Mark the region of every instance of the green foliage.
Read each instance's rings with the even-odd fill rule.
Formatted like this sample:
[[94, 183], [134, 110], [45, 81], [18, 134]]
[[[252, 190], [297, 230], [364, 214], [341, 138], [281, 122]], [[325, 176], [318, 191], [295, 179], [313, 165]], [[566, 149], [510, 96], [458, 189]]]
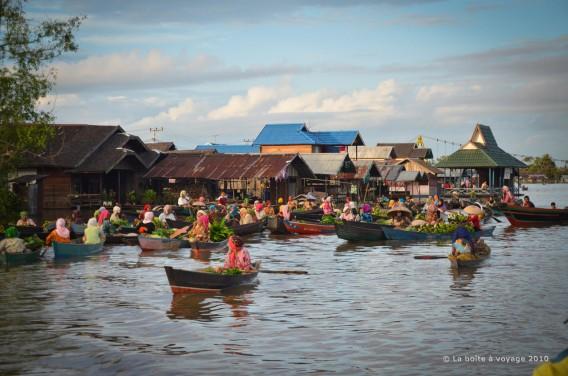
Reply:
[[129, 223], [126, 219], [120, 219], [113, 222], [112, 225], [118, 227], [129, 227], [130, 224]]
[[132, 204], [136, 204], [138, 202], [138, 198], [137, 194], [135, 190], [134, 190], [127, 192], [127, 197], [128, 201]]
[[156, 201], [157, 195], [157, 193], [152, 189], [148, 189], [144, 191], [142, 198], [143, 203], [147, 203], [152, 204]]
[[37, 234], [33, 234], [35, 235], [28, 237], [24, 239], [27, 250], [28, 249], [33, 251], [39, 249], [43, 246], [44, 242], [39, 238]]
[[24, 207], [23, 203], [14, 193], [2, 187], [7, 186], [7, 182], [3, 185], [0, 178], [0, 184], [2, 184], [0, 187], [0, 224], [15, 223], [19, 217], [19, 213]]
[[164, 228], [164, 224], [160, 221], [158, 217], [154, 217], [152, 221], [155, 226], [155, 229], [160, 229]]
[[329, 215], [323, 215], [320, 221], [320, 223], [326, 225], [330, 225], [335, 224], [335, 218], [333, 215], [327, 214]]
[[161, 228], [154, 230], [152, 233], [153, 237], [168, 238], [173, 234], [174, 230], [167, 229], [163, 228]]
[[466, 223], [468, 222], [468, 216], [458, 213], [453, 213], [452, 215], [448, 216], [448, 219], [449, 223], [455, 224]]
[[386, 218], [389, 216], [387, 215], [388, 209], [384, 209], [379, 207], [374, 207], [372, 213], [373, 216]]
[[555, 163], [549, 154], [545, 154], [541, 157], [536, 157], [528, 167], [528, 172], [534, 174], [542, 174], [546, 175], [547, 179], [556, 179], [559, 177], [560, 173]]
[[221, 269], [217, 269], [211, 266], [204, 269], [202, 270], [205, 272], [210, 273], [214, 273], [226, 275], [240, 275], [243, 273], [240, 269], [236, 268]]
[[[412, 231], [424, 232], [425, 233], [444, 234], [453, 233], [457, 229], [458, 225], [457, 223], [438, 223], [434, 225], [428, 224], [420, 226], [414, 227], [408, 227], [407, 230]], [[474, 227], [470, 224], [465, 224], [464, 227], [469, 231], [474, 233]]]
[[212, 242], [217, 242], [222, 241], [226, 239], [233, 234], [233, 230], [227, 226], [224, 219], [220, 221], [215, 221], [209, 225], [209, 237]]

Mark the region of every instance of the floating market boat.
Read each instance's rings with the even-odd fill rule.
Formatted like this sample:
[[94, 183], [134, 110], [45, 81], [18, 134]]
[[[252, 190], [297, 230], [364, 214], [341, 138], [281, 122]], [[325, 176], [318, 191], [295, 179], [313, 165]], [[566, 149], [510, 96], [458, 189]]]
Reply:
[[69, 243], [63, 243], [53, 242], [54, 255], [56, 259], [75, 258], [84, 257], [102, 252], [103, 250], [103, 243], [97, 244]]
[[282, 217], [278, 216], [270, 216], [272, 217], [267, 217], [266, 223], [266, 227], [270, 230], [272, 234], [289, 234], [284, 224], [284, 220]]
[[329, 234], [335, 233], [335, 224], [327, 225], [315, 223], [304, 223], [292, 221], [284, 221], [284, 225], [287, 231], [294, 234], [312, 235]]
[[291, 215], [291, 219], [298, 220], [303, 220], [308, 221], [319, 222], [322, 218], [323, 214], [324, 214], [322, 209], [318, 208], [317, 209], [307, 210], [301, 211], [303, 210], [298, 210], [292, 211]]
[[219, 273], [200, 271], [193, 271], [174, 268], [170, 266], [165, 266], [165, 270], [172, 293], [176, 294], [180, 293], [203, 292], [217, 292], [227, 288], [250, 284], [256, 279], [260, 268], [260, 261], [254, 264], [256, 271], [230, 275]]
[[489, 258], [491, 252], [489, 247], [486, 247], [486, 251], [482, 253], [475, 254], [473, 255], [468, 253], [466, 254], [460, 254], [456, 256], [450, 254], [448, 257], [452, 268], [463, 268], [476, 267], [480, 265], [483, 261]]
[[42, 250], [41, 248], [36, 250], [27, 250], [22, 253], [8, 253], [4, 252], [0, 253], [0, 264], [10, 267], [10, 266], [14, 266], [28, 264], [39, 261], [41, 257]]
[[230, 226], [230, 227], [235, 235], [243, 236], [261, 232], [264, 230], [264, 224], [263, 220], [258, 222], [250, 223], [251, 224], [238, 225]]
[[217, 242], [213, 242], [193, 241], [189, 242], [190, 245], [193, 250], [219, 251], [224, 250], [228, 247], [228, 239], [225, 239], [225, 240]]
[[505, 206], [500, 208], [503, 213], [513, 226], [527, 226], [550, 225], [558, 224], [560, 225], [564, 225], [568, 224], [568, 209], [531, 208], [527, 208], [518, 206]]
[[[417, 241], [424, 240], [451, 240], [452, 233], [436, 233], [422, 232], [411, 230], [405, 230], [397, 228], [393, 226], [387, 225], [380, 225], [382, 228], [384, 233], [387, 240]], [[495, 226], [488, 226], [479, 231], [472, 234], [476, 240], [482, 236], [491, 236], [495, 230]]]
[[142, 235], [138, 235], [138, 241], [139, 245], [142, 251], [170, 250], [178, 250], [181, 246], [181, 240], [177, 239], [163, 238], [153, 238], [148, 236]]
[[335, 223], [335, 230], [338, 237], [350, 241], [372, 241], [385, 240], [386, 238], [381, 225], [374, 223], [351, 221], [344, 221], [341, 223]]

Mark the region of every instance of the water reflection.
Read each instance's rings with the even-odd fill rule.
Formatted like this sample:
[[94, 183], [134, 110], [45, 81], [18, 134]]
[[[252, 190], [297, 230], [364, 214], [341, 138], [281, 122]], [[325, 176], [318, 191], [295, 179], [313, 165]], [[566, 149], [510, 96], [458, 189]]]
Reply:
[[201, 262], [207, 264], [210, 262], [211, 258], [211, 251], [209, 250], [201, 250], [191, 249], [190, 256], [193, 259]]
[[465, 292], [467, 293], [462, 295], [467, 297], [469, 292], [471, 289], [467, 287], [471, 284], [477, 273], [480, 266], [474, 266], [476, 267], [460, 268], [455, 268], [449, 267], [450, 275], [451, 273], [453, 283], [450, 285], [450, 289], [454, 291]]

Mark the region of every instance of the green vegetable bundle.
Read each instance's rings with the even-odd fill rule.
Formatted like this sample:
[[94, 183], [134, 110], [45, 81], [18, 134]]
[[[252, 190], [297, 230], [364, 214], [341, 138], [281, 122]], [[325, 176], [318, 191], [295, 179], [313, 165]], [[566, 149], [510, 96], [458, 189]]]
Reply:
[[36, 235], [38, 234], [34, 234], [33, 236], [28, 237], [24, 239], [26, 248], [31, 250], [35, 250], [40, 249], [43, 245], [44, 244], [42, 240]]
[[209, 237], [212, 242], [217, 242], [222, 241], [226, 239], [233, 234], [233, 230], [227, 226], [224, 219], [219, 221], [215, 221], [209, 225]]
[[[434, 225], [427, 224], [415, 227], [409, 227], [408, 230], [411, 230], [425, 233], [444, 234], [453, 233], [457, 228], [459, 224], [457, 223], [438, 223]], [[464, 226], [468, 231], [473, 232], [474, 230], [473, 226], [469, 224], [465, 224]]]
[[161, 238], [170, 238], [170, 235], [175, 231], [173, 230], [162, 228], [160, 228], [155, 230], [152, 233], [152, 235], [156, 235], [160, 237]]
[[335, 218], [333, 215], [327, 214], [328, 215], [323, 215], [320, 221], [320, 223], [326, 225], [330, 225], [335, 224]]

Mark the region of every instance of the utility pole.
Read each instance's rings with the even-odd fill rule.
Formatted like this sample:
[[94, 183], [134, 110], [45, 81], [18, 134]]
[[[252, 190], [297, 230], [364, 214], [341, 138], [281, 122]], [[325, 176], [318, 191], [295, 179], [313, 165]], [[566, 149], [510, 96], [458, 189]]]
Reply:
[[150, 133], [152, 133], [152, 139], [151, 137], [152, 142], [156, 142], [158, 140], [156, 136], [158, 132], [159, 133], [164, 131], [163, 127], [157, 128], [157, 127], [155, 128], [150, 128]]

